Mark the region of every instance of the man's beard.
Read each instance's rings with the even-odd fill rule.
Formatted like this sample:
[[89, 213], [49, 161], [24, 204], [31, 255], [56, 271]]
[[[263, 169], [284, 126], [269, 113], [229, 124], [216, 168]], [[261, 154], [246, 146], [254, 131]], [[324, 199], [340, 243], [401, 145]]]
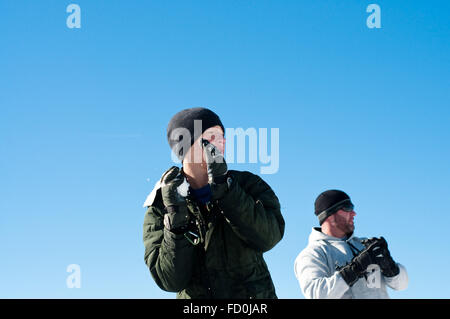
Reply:
[[355, 226], [354, 228], [354, 225], [347, 225], [346, 230], [345, 232], [347, 237], [349, 238], [353, 234]]
[[339, 216], [336, 217], [336, 222], [338, 227], [342, 232], [346, 234], [347, 237], [349, 237], [353, 234], [355, 226], [354, 225], [354, 224], [349, 222], [345, 219]]

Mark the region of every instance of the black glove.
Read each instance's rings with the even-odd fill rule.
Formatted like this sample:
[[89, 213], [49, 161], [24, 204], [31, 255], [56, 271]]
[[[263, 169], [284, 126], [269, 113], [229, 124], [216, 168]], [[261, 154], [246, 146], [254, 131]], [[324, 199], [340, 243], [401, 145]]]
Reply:
[[164, 227], [175, 234], [180, 234], [185, 232], [189, 221], [189, 216], [186, 201], [178, 192], [177, 188], [183, 183], [184, 177], [178, 167], [174, 166], [163, 174], [161, 181], [161, 193], [164, 205], [167, 213], [164, 216]]
[[350, 263], [339, 269], [339, 273], [350, 287], [360, 278], [363, 277], [366, 272], [367, 267], [374, 262], [370, 253], [367, 249], [363, 249], [358, 255], [354, 257]]
[[228, 170], [226, 162], [223, 156], [219, 150], [215, 146], [205, 139], [201, 139], [205, 160], [207, 164], [207, 168], [208, 182], [210, 185], [212, 194], [210, 199], [215, 200], [222, 198], [228, 190]]
[[388, 245], [386, 241], [383, 237], [378, 238], [370, 238], [361, 242], [368, 248], [370, 253], [376, 264], [380, 265], [381, 273], [386, 277], [391, 277], [395, 276], [399, 274], [400, 270], [398, 266], [392, 258], [388, 249]]

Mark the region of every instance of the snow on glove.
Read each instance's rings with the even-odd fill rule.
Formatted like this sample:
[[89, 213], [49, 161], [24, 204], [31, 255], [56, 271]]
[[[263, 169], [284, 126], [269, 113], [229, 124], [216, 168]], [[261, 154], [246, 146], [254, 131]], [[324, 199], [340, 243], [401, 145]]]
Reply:
[[216, 200], [222, 198], [228, 190], [228, 185], [227, 181], [228, 175], [228, 170], [226, 162], [223, 156], [219, 150], [215, 146], [205, 139], [201, 139], [203, 150], [204, 155], [207, 166], [208, 183], [211, 185], [212, 200]]
[[369, 249], [371, 256], [375, 261], [375, 263], [379, 265], [382, 273], [386, 277], [391, 277], [395, 276], [399, 274], [400, 270], [398, 266], [392, 258], [388, 249], [388, 245], [386, 241], [383, 237], [378, 238], [370, 238], [361, 242]]
[[176, 234], [184, 233], [189, 221], [187, 206], [185, 198], [178, 193], [177, 188], [184, 182], [184, 177], [178, 167], [174, 166], [163, 174], [161, 181], [161, 193], [164, 205], [167, 213], [164, 216], [164, 225], [166, 229]]

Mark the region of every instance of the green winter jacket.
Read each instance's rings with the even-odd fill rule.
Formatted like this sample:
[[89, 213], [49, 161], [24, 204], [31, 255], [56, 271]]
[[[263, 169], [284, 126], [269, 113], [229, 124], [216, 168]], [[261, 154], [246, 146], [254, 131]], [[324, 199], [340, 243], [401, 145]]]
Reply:
[[274, 247], [283, 237], [285, 225], [280, 209], [280, 205], [277, 197], [268, 184], [252, 173], [229, 170], [232, 181], [225, 196], [216, 203], [207, 207], [199, 207], [191, 197], [187, 196], [188, 210], [197, 227], [193, 232], [205, 240], [200, 244], [194, 245], [182, 234], [177, 235], [165, 229], [163, 223], [164, 207], [160, 191], [157, 191], [145, 215], [143, 231], [143, 237], [145, 248], [145, 261], [157, 285], [162, 289], [169, 292], [177, 292], [177, 298], [277, 298], [272, 280], [267, 266], [263, 258], [263, 253]]

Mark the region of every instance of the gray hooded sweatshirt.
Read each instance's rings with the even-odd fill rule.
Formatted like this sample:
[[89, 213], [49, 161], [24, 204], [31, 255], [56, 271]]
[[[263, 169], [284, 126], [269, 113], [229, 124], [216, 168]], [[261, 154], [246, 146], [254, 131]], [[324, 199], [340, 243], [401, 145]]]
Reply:
[[299, 254], [295, 261], [294, 270], [304, 296], [309, 299], [319, 299], [323, 298], [344, 299], [359, 298], [376, 299], [389, 298], [386, 288], [387, 286], [395, 290], [401, 290], [406, 289], [408, 282], [408, 276], [405, 267], [399, 264], [400, 272], [397, 276], [391, 277], [384, 277], [381, 273], [380, 269], [378, 265], [369, 265], [365, 276], [360, 278], [351, 288], [345, 281], [336, 269], [348, 263], [365, 246], [360, 242], [365, 238], [359, 238], [352, 236], [347, 239], [333, 237], [322, 233], [320, 227], [312, 229], [307, 247]]

